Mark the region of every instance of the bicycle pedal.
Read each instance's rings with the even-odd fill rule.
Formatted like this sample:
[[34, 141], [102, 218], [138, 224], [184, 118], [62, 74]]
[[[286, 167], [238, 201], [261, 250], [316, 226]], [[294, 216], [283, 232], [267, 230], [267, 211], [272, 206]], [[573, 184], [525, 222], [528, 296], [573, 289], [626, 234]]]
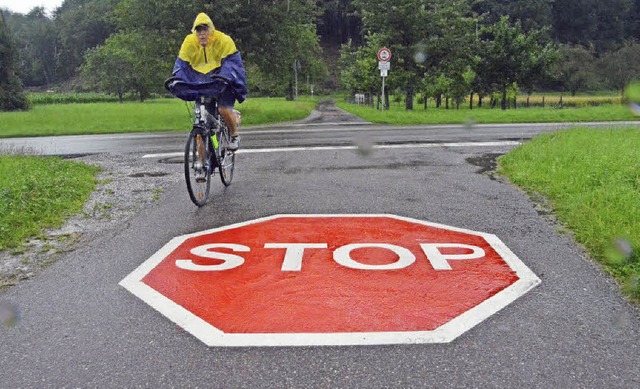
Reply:
[[204, 177], [198, 177], [194, 180], [198, 183], [204, 183], [206, 182], [206, 178]]

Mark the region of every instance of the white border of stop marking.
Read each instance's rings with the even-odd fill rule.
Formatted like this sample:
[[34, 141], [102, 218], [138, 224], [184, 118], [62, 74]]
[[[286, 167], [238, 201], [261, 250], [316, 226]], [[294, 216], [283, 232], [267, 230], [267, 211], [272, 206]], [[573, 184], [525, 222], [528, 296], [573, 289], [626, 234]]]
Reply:
[[[494, 235], [410, 218], [387, 214], [339, 214], [311, 215], [299, 214], [297, 215], [275, 215], [177, 237], [172, 240], [121, 281], [120, 285], [209, 346], [238, 347], [265, 346], [321, 346], [444, 343], [450, 342], [508, 305], [541, 283], [540, 279], [512, 252]], [[394, 332], [321, 333], [240, 334], [227, 334], [214, 327], [142, 282], [144, 277], [182, 243], [189, 238], [275, 219], [288, 217], [296, 218], [305, 217], [313, 218], [334, 217], [387, 217], [436, 228], [440, 228], [482, 237], [502, 258], [518, 276], [519, 280], [495, 295], [432, 331]]]

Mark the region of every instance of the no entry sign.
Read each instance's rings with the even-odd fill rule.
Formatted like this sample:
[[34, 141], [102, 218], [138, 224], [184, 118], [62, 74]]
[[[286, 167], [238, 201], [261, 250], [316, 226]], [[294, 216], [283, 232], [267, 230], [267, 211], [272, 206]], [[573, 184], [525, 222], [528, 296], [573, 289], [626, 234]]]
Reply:
[[340, 345], [449, 342], [513, 301], [538, 284], [540, 280], [494, 235], [390, 215], [277, 215], [175, 238], [122, 281], [121, 285], [210, 346]]

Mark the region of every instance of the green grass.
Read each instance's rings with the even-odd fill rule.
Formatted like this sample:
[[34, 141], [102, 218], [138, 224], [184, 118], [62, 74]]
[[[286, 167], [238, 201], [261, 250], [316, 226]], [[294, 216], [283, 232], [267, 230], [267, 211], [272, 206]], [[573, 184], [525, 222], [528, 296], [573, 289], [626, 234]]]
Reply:
[[[28, 112], [0, 112], [0, 137], [39, 136], [114, 133], [168, 131], [184, 131], [191, 126], [192, 105], [177, 99], [155, 99], [142, 103], [136, 102], [114, 103], [58, 104], [36, 105]], [[307, 117], [316, 104], [317, 99], [305, 98], [297, 102], [281, 99], [257, 98], [250, 99], [236, 106], [242, 113], [244, 126], [292, 121]]]
[[619, 104], [577, 108], [520, 108], [503, 111], [499, 108], [492, 109], [486, 108], [469, 110], [468, 106], [459, 109], [429, 108], [425, 111], [422, 105], [415, 104], [413, 111], [406, 111], [403, 104], [393, 103], [389, 111], [381, 111], [365, 106], [360, 106], [339, 101], [338, 106], [345, 110], [374, 123], [400, 125], [437, 124], [488, 123], [514, 123], [559, 122], [624, 121], [629, 121], [638, 119], [627, 106]]
[[[499, 172], [509, 177], [512, 182], [532, 193], [543, 195], [548, 199], [559, 221], [574, 233], [577, 241], [585, 246], [593, 258], [601, 262], [604, 268], [618, 280], [627, 294], [636, 302], [640, 302], [640, 171], [640, 129], [634, 128], [600, 130], [596, 129], [577, 128], [571, 130], [542, 135], [525, 144], [499, 159]], [[628, 245], [627, 249], [618, 247]]]
[[[109, 102], [118, 102], [118, 96], [101, 93], [63, 93], [41, 92], [35, 93], [28, 93], [27, 96], [31, 105], [50, 104], [63, 104], [86, 103]], [[137, 96], [133, 95], [127, 95], [125, 99], [128, 101], [137, 101]]]
[[16, 156], [0, 155], [0, 250], [20, 248], [29, 238], [41, 234], [44, 229], [59, 227], [68, 217], [81, 211], [82, 207], [96, 186], [96, 174], [99, 168], [60, 159], [29, 156]]

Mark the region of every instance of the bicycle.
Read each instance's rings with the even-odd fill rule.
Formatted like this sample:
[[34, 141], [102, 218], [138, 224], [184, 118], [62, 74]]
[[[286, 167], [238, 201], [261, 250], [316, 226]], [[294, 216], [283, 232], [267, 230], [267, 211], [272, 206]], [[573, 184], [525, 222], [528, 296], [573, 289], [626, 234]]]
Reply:
[[[194, 92], [196, 97], [193, 112], [193, 126], [187, 137], [184, 154], [184, 166], [187, 189], [191, 200], [196, 206], [201, 207], [206, 204], [210, 190], [211, 177], [217, 167], [222, 183], [228, 187], [232, 182], [235, 164], [235, 152], [227, 148], [231, 137], [229, 129], [218, 111], [217, 100], [213, 96], [200, 93], [207, 89], [200, 84], [196, 86], [190, 85], [197, 92]], [[176, 83], [189, 84], [170, 78], [165, 82], [165, 86], [175, 95]], [[213, 76], [214, 80], [221, 80], [227, 83], [227, 79], [220, 76]]]

